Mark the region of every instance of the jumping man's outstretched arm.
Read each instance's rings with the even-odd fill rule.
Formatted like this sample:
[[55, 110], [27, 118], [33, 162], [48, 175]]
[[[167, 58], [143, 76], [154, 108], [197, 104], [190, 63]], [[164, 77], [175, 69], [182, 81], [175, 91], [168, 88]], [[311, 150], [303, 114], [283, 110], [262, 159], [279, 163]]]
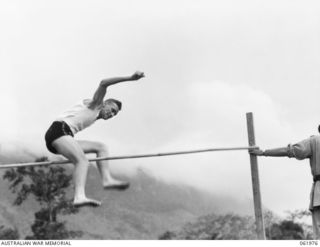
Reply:
[[133, 74], [134, 75], [122, 77], [117, 77], [105, 79], [102, 80], [99, 85], [93, 97], [93, 99], [90, 106], [94, 108], [94, 107], [98, 106], [103, 103], [103, 100], [105, 96], [107, 91], [107, 87], [121, 82], [138, 80], [144, 77], [144, 73], [139, 71], [138, 71]]

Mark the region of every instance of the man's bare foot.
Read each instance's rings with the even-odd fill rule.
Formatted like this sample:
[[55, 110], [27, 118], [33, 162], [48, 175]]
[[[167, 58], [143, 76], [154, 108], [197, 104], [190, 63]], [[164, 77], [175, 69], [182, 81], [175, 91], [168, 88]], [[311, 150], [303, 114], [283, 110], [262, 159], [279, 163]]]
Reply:
[[97, 207], [101, 206], [101, 202], [93, 199], [87, 198], [83, 198], [85, 199], [75, 200], [74, 199], [73, 205], [78, 208], [83, 207], [87, 207], [85, 206], [92, 207]]
[[129, 182], [126, 182], [118, 180], [113, 180], [112, 182], [104, 183], [103, 187], [105, 188], [103, 189], [110, 190], [110, 189], [117, 190], [125, 190], [129, 188], [130, 184]]

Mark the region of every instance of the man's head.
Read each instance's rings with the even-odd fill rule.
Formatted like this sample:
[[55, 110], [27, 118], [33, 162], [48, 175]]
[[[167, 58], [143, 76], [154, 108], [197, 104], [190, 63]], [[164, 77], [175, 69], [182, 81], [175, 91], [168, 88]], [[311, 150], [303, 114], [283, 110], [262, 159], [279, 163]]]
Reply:
[[320, 125], [318, 125], [318, 131], [320, 134]]
[[99, 118], [101, 118], [105, 120], [109, 119], [116, 115], [120, 111], [122, 107], [122, 103], [119, 101], [115, 99], [108, 99], [104, 101], [103, 106], [100, 111], [98, 119]]

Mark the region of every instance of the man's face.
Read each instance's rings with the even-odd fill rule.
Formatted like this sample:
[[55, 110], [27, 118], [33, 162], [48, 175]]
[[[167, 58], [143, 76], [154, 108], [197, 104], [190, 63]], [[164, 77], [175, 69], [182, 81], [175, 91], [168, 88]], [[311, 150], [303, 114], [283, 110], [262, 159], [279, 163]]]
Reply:
[[115, 103], [111, 102], [107, 102], [109, 103], [106, 103], [100, 111], [100, 115], [102, 119], [106, 120], [111, 118], [115, 116], [119, 112], [119, 108], [118, 107]]

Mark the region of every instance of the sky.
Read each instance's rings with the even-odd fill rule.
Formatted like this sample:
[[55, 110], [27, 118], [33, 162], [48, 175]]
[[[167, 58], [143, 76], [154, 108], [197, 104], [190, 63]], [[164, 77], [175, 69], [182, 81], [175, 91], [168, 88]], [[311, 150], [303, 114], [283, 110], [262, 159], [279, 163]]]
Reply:
[[[101, 1], [97, 0], [44, 1], [2, 0], [0, 4], [0, 111], [2, 115], [0, 126], [0, 162], [5, 163], [31, 161], [40, 154], [55, 159], [46, 151], [43, 138], [44, 133], [56, 116], [79, 100], [92, 97], [101, 79], [110, 77], [131, 75], [137, 70], [143, 71], [147, 77], [138, 81], [114, 85], [108, 89], [108, 97], [120, 99], [123, 103], [123, 109], [117, 117], [106, 122], [100, 121], [77, 135], [77, 139], [97, 140], [107, 144], [111, 155], [134, 154], [203, 148], [248, 146], [245, 112], [253, 112], [257, 145], [264, 149], [285, 146], [317, 134], [317, 127], [320, 122], [318, 100], [320, 72], [320, 5], [319, 1], [277, 0], [223, 0], [166, 0], [158, 1], [136, 0]], [[113, 173], [133, 173], [138, 167], [169, 183], [186, 184], [217, 194], [232, 196], [242, 200], [252, 200], [252, 193], [249, 156], [246, 151], [232, 151], [147, 159], [115, 161], [110, 163]], [[312, 179], [308, 162], [285, 158], [258, 158], [262, 201], [264, 205], [279, 214], [283, 214], [286, 210], [307, 209]]]

